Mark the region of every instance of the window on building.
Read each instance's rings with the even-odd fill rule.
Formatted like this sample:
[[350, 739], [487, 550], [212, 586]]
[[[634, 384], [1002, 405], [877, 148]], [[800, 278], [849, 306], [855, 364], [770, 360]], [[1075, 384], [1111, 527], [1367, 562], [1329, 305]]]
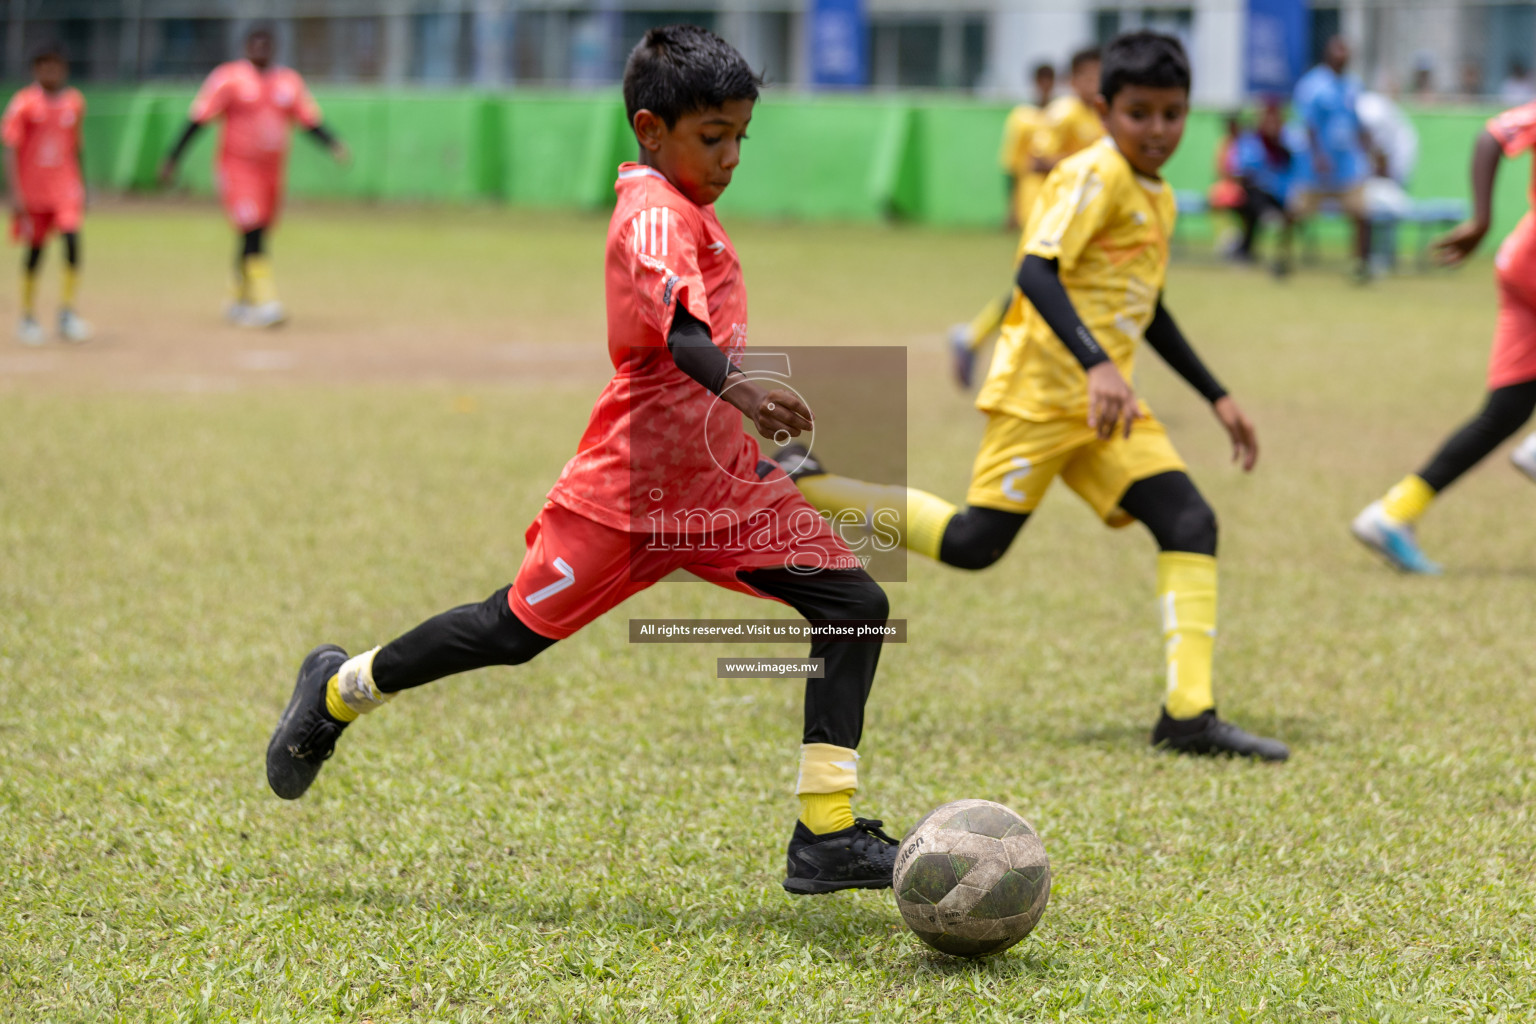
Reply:
[[223, 19], [195, 18], [169, 18], [159, 21], [158, 42], [151, 65], [151, 73], [156, 76], [189, 78], [203, 75], [229, 57], [228, 22]]

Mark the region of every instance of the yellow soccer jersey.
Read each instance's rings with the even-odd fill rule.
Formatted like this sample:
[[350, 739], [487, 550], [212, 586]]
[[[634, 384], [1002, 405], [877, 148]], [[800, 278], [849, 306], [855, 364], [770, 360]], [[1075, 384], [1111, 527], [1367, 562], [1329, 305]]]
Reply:
[[1048, 160], [1062, 160], [1083, 150], [1105, 136], [1105, 130], [1097, 111], [1072, 93], [1053, 100], [1044, 112], [1044, 126], [1034, 134], [1035, 155]]
[[999, 164], [1004, 173], [1017, 178], [1031, 171], [1036, 132], [1044, 125], [1044, 110], [1028, 104], [1019, 104], [1009, 113], [1005, 124], [999, 156]]
[[[1019, 260], [1030, 254], [1058, 261], [1062, 284], [1083, 323], [1129, 381], [1133, 377], [1135, 348], [1152, 318], [1163, 287], [1176, 211], [1174, 192], [1163, 180], [1145, 177], [1134, 170], [1108, 138], [1063, 162], [1047, 177], [1021, 241]], [[1026, 301], [1017, 293], [1003, 323], [990, 370], [977, 399], [977, 407], [1036, 421], [1087, 415], [1086, 374], [1070, 352]]]

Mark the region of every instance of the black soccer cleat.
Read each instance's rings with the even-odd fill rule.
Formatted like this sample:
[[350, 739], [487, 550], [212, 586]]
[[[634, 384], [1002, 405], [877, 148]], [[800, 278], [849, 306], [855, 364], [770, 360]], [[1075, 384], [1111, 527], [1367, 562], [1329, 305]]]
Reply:
[[1253, 735], [1237, 726], [1218, 717], [1213, 708], [1192, 719], [1174, 719], [1164, 708], [1152, 733], [1151, 743], [1154, 747], [1172, 752], [1208, 756], [1238, 756], [1279, 763], [1288, 759], [1289, 751], [1286, 745], [1277, 740]]
[[857, 818], [853, 827], [825, 834], [813, 833], [804, 823], [798, 821], [788, 847], [787, 876], [782, 883], [785, 890], [798, 895], [827, 893], [847, 889], [879, 889], [892, 887], [895, 859], [899, 842], [882, 831], [883, 821]]
[[266, 762], [268, 783], [280, 798], [291, 800], [301, 797], [313, 782], [324, 762], [332, 755], [336, 742], [346, 725], [333, 719], [326, 711], [326, 688], [329, 680], [349, 657], [341, 647], [328, 644], [314, 648], [302, 662], [291, 698], [269, 742]]
[[767, 458], [780, 466], [792, 480], [798, 482], [801, 478], [819, 475], [824, 475], [827, 471], [805, 446], [798, 443], [790, 443], [780, 448]]

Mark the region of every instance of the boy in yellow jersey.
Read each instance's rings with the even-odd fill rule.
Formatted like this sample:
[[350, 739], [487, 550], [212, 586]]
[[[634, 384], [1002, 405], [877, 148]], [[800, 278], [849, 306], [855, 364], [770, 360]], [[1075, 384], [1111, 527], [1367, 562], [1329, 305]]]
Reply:
[[1163, 710], [1151, 736], [1154, 746], [1190, 754], [1239, 755], [1280, 762], [1289, 756], [1285, 744], [1250, 734], [1216, 716], [1210, 670], [1216, 625], [1216, 520], [1159, 423], [1137, 399], [1130, 384], [1138, 340], [1143, 338], [1208, 401], [1231, 440], [1234, 460], [1250, 471], [1258, 457], [1254, 426], [1194, 353], [1161, 300], [1175, 210], [1173, 191], [1157, 174], [1180, 142], [1188, 108], [1189, 66], [1181, 44], [1173, 37], [1142, 31], [1119, 36], [1105, 50], [1101, 92], [1095, 103], [1112, 136], [1061, 162], [1047, 179], [1024, 234], [1015, 297], [977, 406], [990, 415], [964, 509], [920, 490], [865, 483], [825, 472], [803, 448], [787, 447], [777, 456], [815, 506], [825, 511], [857, 510], [868, 516], [898, 517], [905, 547], [961, 568], [980, 569], [997, 562], [1058, 476], [1113, 527], [1141, 520], [1159, 543], [1158, 600], [1162, 612], [1167, 684]]
[[1033, 74], [1036, 102], [1032, 104], [1019, 104], [1008, 114], [999, 155], [1000, 165], [1008, 180], [1009, 194], [1008, 228], [1018, 230], [1027, 222], [1029, 211], [1045, 176], [1035, 169], [1034, 158], [1037, 134], [1046, 127], [1045, 112], [1051, 103], [1055, 87], [1055, 70], [1049, 63], [1036, 65]]
[[[1034, 128], [1029, 134], [1029, 150], [1020, 158], [1020, 165], [1029, 167], [1019, 178], [1020, 187], [1013, 193], [1018, 202], [1014, 212], [1020, 227], [1025, 224], [1045, 177], [1057, 163], [1094, 143], [1104, 135], [1104, 128], [1094, 104], [1099, 88], [1101, 57], [1097, 47], [1080, 51], [1071, 56], [1070, 93], [1053, 101], [1043, 102]], [[970, 387], [977, 352], [1000, 328], [1013, 297], [1011, 283], [1006, 293], [990, 302], [968, 323], [955, 325], [950, 332], [952, 364], [956, 381], [963, 388]]]

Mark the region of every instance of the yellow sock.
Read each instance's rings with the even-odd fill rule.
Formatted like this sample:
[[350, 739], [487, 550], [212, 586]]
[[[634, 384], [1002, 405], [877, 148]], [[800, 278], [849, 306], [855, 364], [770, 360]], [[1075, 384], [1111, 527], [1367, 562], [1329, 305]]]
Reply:
[[1009, 302], [994, 297], [971, 321], [968, 328], [970, 335], [970, 345], [973, 350], [980, 347], [984, 342], [999, 330], [1007, 311]]
[[1178, 552], [1163, 552], [1158, 559], [1158, 595], [1162, 614], [1167, 676], [1166, 709], [1171, 718], [1191, 719], [1214, 706], [1212, 691], [1212, 658], [1216, 627], [1217, 591], [1217, 562], [1213, 556]]
[[1410, 474], [1390, 489], [1382, 500], [1382, 507], [1385, 514], [1391, 518], [1403, 523], [1411, 524], [1416, 522], [1425, 512], [1436, 495], [1435, 491], [1419, 476]]
[[65, 309], [73, 309], [75, 301], [78, 279], [78, 273], [76, 268], [66, 264], [63, 273], [61, 296], [61, 306]]
[[244, 258], [243, 265], [248, 301], [253, 305], [260, 305], [276, 301], [277, 297], [271, 264], [265, 255], [251, 255]]
[[801, 802], [800, 820], [814, 833], [823, 834], [852, 827], [854, 823], [851, 807], [851, 797], [857, 788], [857, 753], [854, 749], [821, 743], [802, 744], [800, 766], [796, 789]]
[[34, 316], [37, 282], [37, 273], [24, 270], [22, 278], [21, 299], [21, 310], [24, 317], [30, 318]]
[[328, 714], [339, 721], [351, 722], [360, 715], [376, 709], [394, 698], [395, 694], [380, 691], [373, 680], [372, 669], [373, 660], [380, 648], [377, 647], [348, 659], [328, 682], [326, 700]]
[[341, 722], [350, 722], [358, 718], [360, 713], [348, 707], [340, 692], [340, 675], [332, 675], [327, 684], [326, 701], [327, 713], [334, 719]]
[[930, 493], [898, 485], [874, 484], [832, 474], [819, 474], [803, 478], [797, 483], [802, 493], [819, 511], [836, 513], [852, 510], [862, 514], [865, 526], [878, 534], [899, 533], [900, 543], [907, 549], [934, 559], [938, 558], [945, 527], [958, 510], [956, 506]]
[[799, 818], [813, 833], [824, 834], [850, 828], [854, 825], [854, 817], [851, 808], [852, 789], [828, 794], [803, 794], [799, 796], [801, 810]]

